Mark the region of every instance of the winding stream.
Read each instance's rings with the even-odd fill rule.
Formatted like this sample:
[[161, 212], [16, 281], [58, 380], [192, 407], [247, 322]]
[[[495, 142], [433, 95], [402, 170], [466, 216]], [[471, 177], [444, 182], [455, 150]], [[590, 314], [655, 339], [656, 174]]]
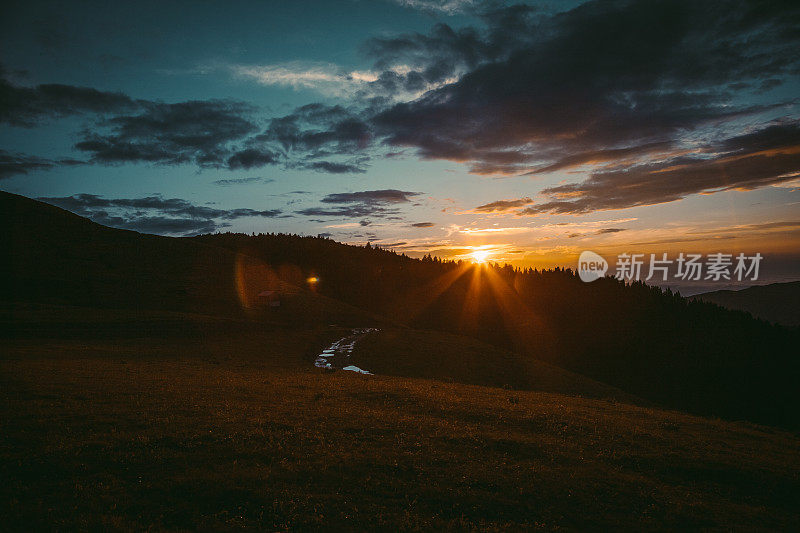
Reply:
[[314, 364], [318, 368], [332, 370], [338, 368], [346, 371], [350, 371], [368, 375], [372, 375], [371, 372], [362, 369], [354, 365], [347, 364], [349, 360], [356, 342], [368, 334], [379, 330], [375, 328], [354, 328], [350, 334], [334, 342], [320, 353], [317, 357]]

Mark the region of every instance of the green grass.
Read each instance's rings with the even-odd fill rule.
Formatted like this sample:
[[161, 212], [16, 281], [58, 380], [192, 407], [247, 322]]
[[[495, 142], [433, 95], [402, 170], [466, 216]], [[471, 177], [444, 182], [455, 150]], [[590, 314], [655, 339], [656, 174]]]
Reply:
[[[0, 529], [112, 529], [236, 530], [245, 527], [270, 530], [392, 529], [678, 529], [695, 528], [787, 530], [800, 528], [800, 442], [796, 434], [748, 424], [712, 420], [611, 401], [410, 378], [317, 372], [312, 366], [314, 352], [341, 333], [339, 329], [255, 330], [243, 328], [236, 334], [150, 337], [119, 333], [102, 340], [86, 338], [39, 340], [16, 338], [3, 340], [0, 383]], [[448, 340], [458, 350], [458, 336]]]

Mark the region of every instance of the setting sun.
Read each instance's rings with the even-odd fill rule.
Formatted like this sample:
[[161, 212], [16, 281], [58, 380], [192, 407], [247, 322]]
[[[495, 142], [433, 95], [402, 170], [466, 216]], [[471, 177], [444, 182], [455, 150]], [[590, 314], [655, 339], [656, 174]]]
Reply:
[[487, 250], [477, 250], [473, 252], [472, 251], [471, 255], [473, 259], [476, 263], [485, 263], [491, 253]]

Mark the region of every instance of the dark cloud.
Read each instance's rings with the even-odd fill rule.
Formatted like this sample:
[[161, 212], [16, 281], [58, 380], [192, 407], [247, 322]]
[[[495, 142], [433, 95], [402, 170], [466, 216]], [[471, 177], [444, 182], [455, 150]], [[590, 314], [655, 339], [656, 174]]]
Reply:
[[307, 216], [326, 217], [349, 218], [361, 218], [369, 216], [380, 217], [390, 214], [396, 214], [400, 210], [382, 207], [378, 205], [358, 204], [358, 205], [327, 208], [323, 207], [313, 208], [308, 208], [296, 211], [297, 214]]
[[[79, 114], [92, 114], [93, 118], [104, 117], [84, 130], [74, 148], [90, 155], [91, 162], [106, 164], [145, 162], [157, 164], [175, 164], [194, 163], [202, 167], [224, 167], [232, 170], [260, 168], [265, 166], [282, 164], [286, 166], [336, 174], [365, 172], [366, 155], [352, 156], [370, 146], [372, 134], [366, 122], [344, 107], [310, 104], [299, 108], [289, 115], [273, 119], [265, 132], [255, 135], [258, 129], [253, 118], [255, 108], [242, 102], [227, 100], [188, 101], [171, 104], [144, 100], [135, 100], [125, 94], [101, 91], [91, 88], [52, 84], [29, 87], [16, 86], [5, 79], [0, 69], [0, 121], [17, 126], [33, 127], [52, 119]], [[347, 161], [336, 161], [329, 158], [346, 154]]]
[[443, 23], [436, 23], [428, 34], [415, 33], [369, 39], [363, 46], [364, 52], [375, 61], [374, 68], [384, 72], [371, 87], [376, 93], [417, 92], [429, 87], [451, 82], [455, 78], [484, 64], [507, 59], [512, 52], [532, 45], [537, 42], [537, 17], [540, 13], [536, 7], [519, 4], [510, 6], [494, 7], [490, 2], [487, 8], [472, 10], [485, 22], [485, 28], [467, 27], [455, 28]]
[[[365, 165], [370, 158], [364, 152], [371, 146], [373, 135], [371, 127], [358, 113], [342, 106], [314, 103], [297, 108], [290, 114], [272, 119], [266, 129], [261, 133], [248, 139], [245, 153], [257, 154], [262, 153], [268, 156], [256, 160], [246, 168], [276, 163], [281, 160], [290, 168], [310, 169], [316, 171], [336, 174], [351, 173], [364, 173], [366, 169]], [[345, 156], [347, 160], [341, 161], [334, 160], [340, 156]]]
[[339, 105], [332, 106], [316, 103], [297, 108], [292, 114], [272, 119], [268, 128], [253, 140], [257, 142], [275, 142], [287, 153], [294, 151], [313, 153], [322, 150], [329, 154], [347, 154], [366, 148], [371, 141], [372, 133], [369, 125], [355, 112]]
[[75, 145], [77, 149], [91, 154], [92, 161], [101, 163], [148, 162], [163, 164], [174, 164], [194, 162], [200, 166], [220, 167], [227, 160], [228, 166], [233, 169], [252, 167], [274, 162], [262, 153], [256, 154], [248, 152], [230, 155], [230, 143], [244, 138], [255, 131], [256, 127], [249, 117], [254, 108], [241, 102], [222, 100], [192, 101], [170, 104], [151, 102], [143, 103], [143, 112], [126, 115], [118, 115], [101, 122], [100, 129], [107, 132], [85, 131], [82, 140]]
[[[485, 15], [486, 30], [454, 30], [440, 24], [427, 35], [413, 34], [370, 41], [369, 51], [384, 68], [408, 60], [426, 81], [443, 80], [457, 73], [458, 68], [444, 69], [439, 77], [439, 62], [463, 66], [464, 72], [457, 81], [428, 92], [415, 101], [395, 105], [375, 115], [375, 130], [389, 145], [414, 147], [422, 157], [468, 162], [475, 173], [517, 173], [534, 169], [551, 170], [593, 161], [626, 159], [675, 141], [694, 129], [762, 111], [762, 107], [742, 105], [732, 84], [784, 79], [798, 73], [800, 35], [795, 31], [800, 11], [798, 4], [789, 2], [766, 3], [732, 0], [724, 2], [650, 1], [588, 2], [570, 11], [551, 15], [537, 14], [526, 8], [499, 9]], [[519, 9], [524, 16], [512, 16]]]
[[411, 227], [418, 228], [427, 228], [434, 227], [436, 224], [432, 222], [418, 222], [420, 223], [415, 223], [411, 224]]
[[26, 87], [15, 85], [3, 78], [3, 72], [0, 68], [0, 123], [4, 122], [15, 126], [32, 127], [53, 119], [85, 113], [112, 114], [135, 110], [141, 108], [141, 103], [121, 93], [101, 91], [91, 88], [57, 84], [45, 84], [32, 87]]
[[[687, 150], [687, 140], [710, 135], [710, 127], [745, 117], [751, 120], [773, 107], [746, 104], [753, 91], [773, 89], [800, 72], [800, 61], [795, 53], [800, 37], [795, 30], [800, 11], [796, 4], [730, 0], [713, 4], [688, 1], [643, 1], [588, 2], [568, 11], [552, 13], [521, 5], [486, 9], [479, 14], [484, 26], [457, 28], [437, 23], [429, 33], [413, 33], [370, 39], [363, 48], [381, 74], [361, 96], [362, 110], [314, 103], [271, 121], [268, 129], [248, 142], [293, 160], [295, 167], [334, 173], [365, 171], [364, 164], [330, 160], [331, 156], [365, 155], [371, 150], [384, 149], [384, 155], [397, 153], [396, 147], [411, 147], [423, 158], [466, 162], [475, 174], [536, 174], [590, 165], [621, 172], [671, 160]], [[524, 206], [494, 202], [477, 208], [484, 212], [502, 211]], [[391, 103], [402, 92], [422, 95], [409, 102]]]
[[598, 210], [617, 209], [674, 201], [696, 193], [729, 190], [750, 190], [793, 180], [800, 177], [800, 122], [785, 124], [775, 124], [754, 132], [726, 139], [705, 148], [701, 153], [673, 157], [654, 163], [639, 164], [620, 170], [598, 171], [581, 183], [563, 185], [547, 188], [541, 192], [552, 200], [525, 208], [519, 213], [533, 215], [542, 213], [573, 214], [587, 213]]
[[240, 169], [248, 169], [262, 167], [268, 165], [277, 164], [279, 160], [277, 154], [263, 149], [250, 148], [235, 153], [228, 158], [227, 163], [228, 168], [233, 170]]
[[518, 199], [494, 201], [490, 203], [484, 204], [475, 208], [475, 211], [488, 213], [495, 212], [501, 212], [506, 211], [533, 203], [532, 199], [528, 197]]
[[336, 174], [349, 173], [365, 173], [366, 169], [361, 166], [353, 164], [324, 161], [310, 163], [304, 166], [313, 170]]
[[410, 202], [412, 198], [423, 193], [391, 189], [386, 189], [382, 190], [374, 190], [346, 193], [335, 193], [327, 195], [321, 201], [325, 203], [353, 203], [384, 204], [401, 203]]
[[604, 228], [595, 232], [595, 235], [611, 234], [621, 232], [627, 230], [624, 228]]
[[350, 204], [333, 207], [326, 207], [308, 208], [295, 212], [306, 216], [344, 217], [345, 218], [386, 217], [399, 214], [400, 210], [394, 206], [398, 204], [411, 202], [414, 197], [423, 193], [391, 189], [341, 193], [333, 193], [325, 196], [320, 202], [331, 204]]
[[600, 164], [610, 162], [618, 163], [629, 158], [635, 158], [642, 155], [662, 152], [674, 147], [675, 143], [671, 141], [666, 141], [662, 142], [656, 142], [624, 148], [613, 149], [595, 150], [568, 155], [562, 157], [553, 163], [542, 166], [533, 170], [528, 174], [535, 174], [551, 172], [564, 169], [576, 167], [588, 164]]
[[274, 179], [271, 179], [259, 177], [250, 177], [248, 178], [222, 179], [213, 181], [212, 183], [219, 186], [226, 186], [246, 184], [255, 183], [271, 183], [275, 181]]
[[225, 221], [248, 217], [274, 218], [282, 213], [278, 210], [257, 210], [242, 208], [227, 210], [195, 205], [183, 199], [154, 196], [124, 199], [109, 199], [91, 194], [79, 194], [65, 197], [40, 197], [39, 200], [58, 206], [107, 226], [150, 233], [187, 235], [210, 232], [231, 225]]
[[[391, 37], [373, 38], [366, 42], [363, 48], [367, 55], [375, 59], [374, 69], [383, 71], [378, 80], [372, 83], [372, 89], [379, 93], [416, 92], [424, 89], [430, 85], [440, 83], [452, 77], [464, 69], [473, 68], [487, 56], [488, 49], [491, 45], [484, 40], [477, 29], [470, 27], [455, 30], [446, 24], [439, 23], [435, 25], [429, 34], [416, 33]], [[394, 69], [396, 65], [412, 66], [410, 71], [401, 73]]]
[[44, 170], [48, 170], [57, 166], [73, 166], [83, 164], [85, 162], [71, 159], [63, 159], [55, 160], [37, 157], [16, 153], [10, 153], [0, 149], [0, 180], [10, 177], [14, 175], [27, 174], [32, 171]]

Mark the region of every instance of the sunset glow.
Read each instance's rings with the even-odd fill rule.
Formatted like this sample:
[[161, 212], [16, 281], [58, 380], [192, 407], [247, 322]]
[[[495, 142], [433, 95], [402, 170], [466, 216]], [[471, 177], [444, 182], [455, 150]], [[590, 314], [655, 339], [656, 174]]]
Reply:
[[488, 250], [477, 250], [472, 252], [471, 256], [475, 263], [485, 263], [489, 257], [491, 252]]
[[[415, 258], [506, 264], [519, 268], [573, 268], [585, 249], [613, 258], [620, 254], [760, 253], [766, 257], [760, 284], [800, 279], [800, 107], [794, 98], [800, 84], [792, 8], [780, 3], [762, 18], [748, 16], [737, 0], [725, 9], [692, 2], [667, 7], [681, 23], [661, 34], [637, 33], [634, 47], [623, 39], [600, 46], [585, 28], [598, 26], [597, 34], [621, 36], [617, 20], [630, 29], [660, 26], [664, 18], [646, 2], [535, 2], [489, 8], [473, 0], [386, 0], [367, 11], [316, 1], [309, 19], [307, 3], [253, 3], [253, 11], [230, 9], [231, 27], [219, 27], [213, 1], [191, 9], [199, 24], [185, 25], [182, 10], [166, 10], [157, 18], [159, 41], [143, 39], [136, 29], [154, 24], [145, 11], [124, 3], [99, 17], [132, 21], [124, 31], [84, 15], [88, 8], [65, 10], [58, 25], [43, 24], [38, 1], [18, 4], [8, 16], [0, 80], [8, 105], [1, 118], [0, 178], [3, 189], [58, 206], [106, 226], [175, 237], [219, 232], [301, 234], [358, 246], [376, 246]], [[43, 43], [36, 35], [62, 35], [96, 35], [97, 42]], [[702, 278], [675, 284], [684, 295], [710, 289]], [[290, 46], [299, 35], [316, 37], [315, 46]], [[739, 21], [709, 33], [721, 20], [717, 10]], [[307, 272], [293, 274], [304, 287], [318, 286]], [[619, 65], [619, 69], [584, 69], [584, 65]], [[261, 20], [292, 21], [263, 26]]]

